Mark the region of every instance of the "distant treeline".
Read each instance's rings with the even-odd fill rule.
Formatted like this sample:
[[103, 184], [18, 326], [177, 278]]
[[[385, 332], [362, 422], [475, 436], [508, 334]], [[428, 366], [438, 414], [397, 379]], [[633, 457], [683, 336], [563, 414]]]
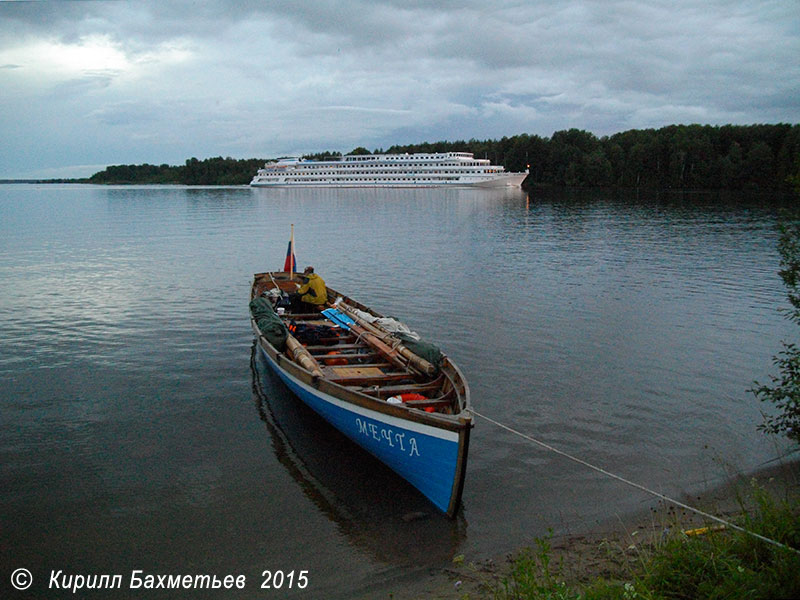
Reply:
[[239, 159], [217, 157], [201, 160], [195, 158], [187, 159], [184, 165], [174, 166], [163, 164], [158, 166], [149, 164], [135, 165], [116, 165], [107, 167], [104, 171], [96, 173], [89, 178], [89, 183], [106, 184], [172, 184], [195, 185], [239, 185], [249, 183], [256, 171], [264, 165], [264, 159]]
[[[385, 149], [375, 149], [375, 153], [400, 153], [466, 151], [516, 172], [530, 171], [524, 186], [542, 185], [666, 189], [715, 189], [772, 191], [791, 189], [787, 179], [800, 177], [800, 125], [776, 124], [743, 126], [675, 125], [658, 129], [632, 130], [599, 138], [590, 132], [574, 129], [556, 132], [549, 138], [525, 134], [494, 140], [477, 140], [398, 145]], [[160, 183], [194, 185], [246, 185], [266, 160], [262, 159], [237, 159], [217, 157], [203, 160], [191, 158], [182, 166], [128, 165], [111, 166], [89, 178], [90, 183]], [[341, 153], [326, 151], [306, 157], [320, 159], [338, 157]], [[366, 153], [365, 148], [356, 148], [352, 153]]]
[[506, 170], [518, 172], [530, 170], [525, 186], [536, 185], [676, 189], [780, 190], [791, 188], [786, 178], [800, 174], [800, 125], [777, 124], [741, 126], [675, 125], [657, 129], [633, 130], [599, 138], [589, 132], [576, 129], [555, 132], [550, 138], [524, 134], [498, 140], [446, 142], [389, 147], [385, 152], [428, 152], [467, 151], [505, 166]]

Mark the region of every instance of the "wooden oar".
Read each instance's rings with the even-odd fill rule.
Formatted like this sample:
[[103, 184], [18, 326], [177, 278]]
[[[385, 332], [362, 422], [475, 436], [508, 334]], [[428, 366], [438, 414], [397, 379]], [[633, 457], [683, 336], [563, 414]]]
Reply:
[[357, 314], [354, 309], [343, 302], [339, 302], [335, 307], [341, 310], [362, 327], [396, 350], [418, 371], [429, 376], [435, 375], [437, 371], [436, 367], [428, 361], [417, 355], [393, 337], [390, 333], [375, 325], [366, 321]]
[[336, 319], [335, 316], [337, 309], [329, 309], [331, 312], [323, 311], [323, 314], [335, 322], [339, 325], [348, 329], [366, 343], [376, 350], [394, 365], [399, 368], [405, 370], [414, 366], [409, 364], [408, 360], [403, 358], [397, 348], [386, 343], [378, 336], [365, 328], [354, 322], [349, 322], [345, 319]]
[[312, 373], [312, 375], [320, 378], [324, 377], [321, 367], [317, 361], [299, 341], [290, 334], [287, 334], [286, 345], [295, 361], [299, 363], [305, 369]]

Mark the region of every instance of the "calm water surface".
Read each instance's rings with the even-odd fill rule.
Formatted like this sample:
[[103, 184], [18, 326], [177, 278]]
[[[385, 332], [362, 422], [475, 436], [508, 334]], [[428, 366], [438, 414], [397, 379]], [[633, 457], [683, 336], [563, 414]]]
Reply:
[[[282, 267], [291, 222], [295, 224], [298, 262], [313, 265], [328, 283], [403, 321], [444, 348], [468, 376], [475, 410], [670, 496], [696, 492], [734, 473], [750, 471], [779, 454], [782, 447], [756, 431], [761, 408], [747, 390], [755, 379], [767, 381], [780, 341], [796, 333], [777, 310], [786, 302], [777, 269], [775, 209], [756, 201], [734, 202], [711, 195], [637, 198], [589, 191], [527, 195], [517, 190], [285, 190], [0, 185], [0, 474], [2, 594], [10, 593], [9, 572], [26, 566], [35, 576], [27, 597], [47, 597], [50, 569], [83, 574], [121, 573], [126, 584], [133, 568], [159, 574], [245, 574], [248, 588], [228, 593], [235, 597], [383, 598], [465, 553], [470, 560], [499, 555], [546, 533], [580, 532], [604, 521], [654, 505], [652, 498], [530, 444], [478, 419], [474, 430], [462, 512], [454, 522], [441, 516], [414, 490], [342, 437], [294, 399], [254, 353], [246, 305], [252, 273]], [[267, 592], [258, 588], [263, 570], [308, 571], [309, 588]]]

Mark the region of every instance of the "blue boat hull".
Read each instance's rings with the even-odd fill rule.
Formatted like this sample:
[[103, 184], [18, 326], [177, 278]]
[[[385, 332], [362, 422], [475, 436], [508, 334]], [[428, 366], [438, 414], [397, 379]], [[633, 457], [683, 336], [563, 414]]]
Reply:
[[400, 418], [343, 400], [321, 390], [284, 370], [260, 343], [259, 348], [270, 366], [293, 393], [343, 434], [376, 457], [412, 484], [440, 510], [452, 516], [460, 500], [466, 456], [469, 429], [456, 431]]

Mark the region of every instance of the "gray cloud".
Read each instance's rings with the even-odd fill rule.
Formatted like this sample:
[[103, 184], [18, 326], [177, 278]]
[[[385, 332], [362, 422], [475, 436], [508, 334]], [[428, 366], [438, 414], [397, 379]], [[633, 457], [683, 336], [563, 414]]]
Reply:
[[0, 2], [0, 138], [0, 177], [68, 166], [72, 160], [89, 165], [126, 162], [180, 162], [188, 156], [265, 156], [328, 149], [348, 150], [357, 145], [376, 147], [415, 141], [493, 137], [526, 132], [544, 135], [573, 126], [604, 134], [636, 127], [655, 127], [675, 122], [734, 123], [798, 121], [800, 89], [800, 16], [793, 2], [712, 1], [494, 2], [423, 0], [319, 0], [315, 2], [209, 2]]

